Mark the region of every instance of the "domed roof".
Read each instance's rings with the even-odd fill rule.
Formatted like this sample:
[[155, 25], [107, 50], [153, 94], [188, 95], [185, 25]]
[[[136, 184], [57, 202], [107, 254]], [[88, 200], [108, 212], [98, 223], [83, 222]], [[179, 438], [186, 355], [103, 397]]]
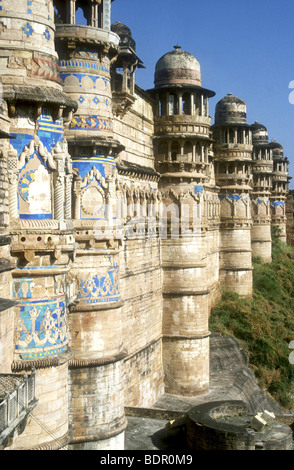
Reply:
[[267, 144], [269, 140], [268, 137], [268, 133], [267, 128], [263, 125], [255, 121], [255, 123], [251, 125], [253, 142], [255, 145], [258, 144]]
[[217, 103], [215, 109], [215, 125], [228, 125], [243, 124], [247, 125], [247, 110], [245, 102], [239, 98], [230, 93]]
[[272, 142], [270, 144], [272, 148], [281, 149], [283, 149], [283, 146], [281, 144], [274, 140], [272, 140]]
[[120, 22], [115, 23], [111, 25], [111, 30], [115, 33], [120, 37], [120, 46], [122, 46], [131, 47], [134, 51], [135, 53], [136, 49], [136, 43], [132, 36], [132, 33], [129, 27], [124, 24]]
[[155, 87], [174, 85], [186, 85], [201, 86], [201, 74], [200, 65], [197, 59], [191, 54], [181, 49], [181, 46], [175, 46], [173, 50], [162, 56], [158, 61], [155, 68], [155, 77], [154, 81]]
[[255, 122], [255, 123], [251, 125], [252, 130], [257, 132], [258, 131], [263, 131], [261, 130], [267, 131], [267, 128], [262, 124], [256, 121]]
[[270, 143], [270, 146], [273, 151], [273, 158], [275, 159], [279, 159], [283, 158], [284, 154], [284, 150], [282, 145], [274, 140]]

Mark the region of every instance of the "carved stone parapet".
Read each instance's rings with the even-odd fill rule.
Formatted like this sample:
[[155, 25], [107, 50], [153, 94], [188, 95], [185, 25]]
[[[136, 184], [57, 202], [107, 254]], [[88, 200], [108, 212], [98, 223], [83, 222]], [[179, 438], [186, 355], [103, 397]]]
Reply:
[[194, 177], [198, 173], [200, 177], [204, 177], [207, 178], [207, 172], [209, 165], [208, 163], [204, 162], [181, 161], [162, 161], [157, 163], [157, 166], [160, 173], [168, 173], [183, 172], [187, 172], [194, 173]]
[[218, 185], [222, 186], [236, 186], [234, 185], [240, 186], [245, 185], [245, 186], [253, 183], [253, 179], [252, 175], [244, 174], [236, 174], [232, 173], [234, 174], [217, 174], [215, 178]]
[[289, 176], [287, 172], [274, 172], [272, 178], [273, 178], [273, 182], [288, 182], [288, 176]]
[[101, 54], [105, 55], [109, 54], [112, 58], [117, 56], [119, 47], [119, 37], [113, 32], [94, 27], [81, 25], [59, 24], [56, 27], [56, 32], [55, 37], [58, 43], [58, 47], [62, 46], [72, 50], [75, 50], [78, 46], [83, 45], [94, 46], [99, 48]]
[[252, 146], [248, 146], [248, 149], [244, 148], [237, 150], [233, 148], [228, 149], [216, 148], [215, 149], [215, 160], [218, 160], [223, 162], [236, 161], [252, 161]]
[[243, 228], [246, 229], [246, 228], [249, 229], [252, 227], [252, 219], [235, 219], [237, 218], [232, 219], [228, 218], [228, 219], [221, 218], [220, 224], [220, 228], [223, 229], [231, 229], [231, 230]]
[[64, 232], [60, 232], [44, 231], [41, 229], [35, 230], [14, 232], [12, 236], [11, 251], [14, 256], [23, 256], [28, 263], [35, 262], [36, 253], [42, 253], [42, 255], [49, 255], [53, 260], [58, 261], [64, 253], [71, 257], [75, 250], [75, 240], [73, 231]]

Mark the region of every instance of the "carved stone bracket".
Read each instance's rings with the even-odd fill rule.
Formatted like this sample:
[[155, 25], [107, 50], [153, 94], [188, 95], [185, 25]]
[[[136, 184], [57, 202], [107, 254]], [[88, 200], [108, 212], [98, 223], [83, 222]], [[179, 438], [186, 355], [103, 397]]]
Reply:
[[125, 115], [131, 108], [136, 100], [134, 96], [129, 93], [125, 92], [113, 92], [113, 111], [114, 115], [119, 116], [117, 117], [123, 118]]

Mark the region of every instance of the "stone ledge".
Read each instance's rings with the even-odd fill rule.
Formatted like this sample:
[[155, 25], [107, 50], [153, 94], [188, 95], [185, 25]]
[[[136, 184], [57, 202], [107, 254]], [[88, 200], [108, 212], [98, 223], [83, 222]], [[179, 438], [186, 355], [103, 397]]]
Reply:
[[72, 369], [82, 368], [106, 366], [123, 360], [127, 357], [127, 352], [128, 351], [124, 350], [122, 351], [116, 355], [108, 357], [103, 358], [91, 359], [73, 359], [69, 361], [69, 368]]
[[13, 372], [22, 371], [30, 371], [34, 368], [35, 369], [42, 369], [61, 366], [70, 360], [73, 354], [70, 348], [67, 352], [58, 356], [37, 359], [27, 360], [16, 360], [12, 362], [11, 368]]
[[163, 335], [162, 338], [163, 341], [183, 341], [187, 340], [191, 341], [195, 340], [199, 340], [207, 338], [212, 334], [208, 331], [208, 332], [202, 334], [194, 335]]
[[[163, 297], [176, 297], [195, 296], [199, 296], [208, 295], [210, 294], [210, 290], [208, 289], [204, 289], [206, 290], [198, 291], [195, 290], [179, 291], [163, 292]], [[238, 271], [241, 269], [237, 269]]]
[[119, 301], [107, 302], [100, 302], [88, 304], [83, 303], [82, 299], [78, 304], [70, 308], [71, 313], [72, 312], [96, 312], [107, 310], [111, 310], [120, 308], [124, 305], [124, 301], [120, 300]]
[[28, 449], [29, 448], [16, 448], [12, 450], [16, 450], [21, 451], [24, 450], [37, 450], [41, 451], [54, 450], [60, 450], [66, 448], [66, 446], [70, 443], [72, 436], [70, 430], [69, 432], [59, 438], [54, 439], [54, 440], [37, 445]]
[[125, 412], [126, 416], [137, 417], [156, 419], [172, 420], [173, 419], [186, 417], [186, 412], [181, 411], [177, 410], [165, 410], [158, 408], [149, 408], [139, 407], [125, 406]]
[[9, 103], [22, 102], [20, 101], [39, 103], [56, 105], [61, 106], [63, 105], [72, 110], [77, 111], [78, 107], [77, 103], [69, 98], [65, 93], [59, 90], [52, 88], [39, 87], [33, 86], [19, 86], [15, 85], [13, 86], [5, 85], [3, 92], [3, 99]]

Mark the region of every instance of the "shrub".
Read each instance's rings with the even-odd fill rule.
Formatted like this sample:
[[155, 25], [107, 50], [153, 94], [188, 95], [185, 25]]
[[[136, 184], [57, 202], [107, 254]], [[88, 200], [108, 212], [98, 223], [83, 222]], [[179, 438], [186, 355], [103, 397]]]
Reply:
[[273, 238], [272, 263], [262, 263], [260, 258], [253, 258], [253, 299], [246, 299], [239, 297], [237, 293], [224, 292], [222, 298], [212, 310], [210, 318], [210, 330], [214, 333], [233, 336], [240, 344], [248, 355], [250, 365], [255, 372], [260, 384], [279, 401], [281, 405], [287, 407], [293, 404], [291, 397], [293, 393], [294, 367], [289, 361], [289, 344], [294, 338], [294, 248], [287, 246], [279, 240], [273, 229]]

